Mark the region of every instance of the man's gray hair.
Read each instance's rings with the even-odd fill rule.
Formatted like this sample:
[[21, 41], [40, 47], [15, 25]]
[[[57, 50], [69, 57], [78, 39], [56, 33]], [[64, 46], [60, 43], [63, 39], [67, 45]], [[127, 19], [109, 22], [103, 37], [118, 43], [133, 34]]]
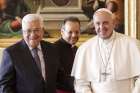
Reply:
[[94, 17], [95, 19], [96, 14], [100, 13], [104, 13], [104, 12], [109, 14], [112, 18], [113, 20], [113, 13], [109, 10], [106, 8], [102, 8], [98, 9], [98, 10], [94, 12], [93, 19], [94, 21]]
[[28, 27], [30, 22], [35, 21], [41, 22], [40, 23], [40, 24], [43, 29], [44, 24], [43, 19], [39, 14], [28, 14], [24, 16], [22, 20], [22, 30], [27, 30]]

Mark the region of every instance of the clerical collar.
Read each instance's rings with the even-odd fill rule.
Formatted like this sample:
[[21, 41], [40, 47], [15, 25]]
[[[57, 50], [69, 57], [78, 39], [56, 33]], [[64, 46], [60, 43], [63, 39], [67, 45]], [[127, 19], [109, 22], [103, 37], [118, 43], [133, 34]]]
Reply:
[[113, 31], [111, 37], [107, 39], [104, 39], [99, 37], [99, 41], [102, 43], [107, 44], [113, 40], [115, 39], [116, 35], [115, 36], [116, 32], [114, 31]]
[[71, 47], [71, 48], [75, 45], [72, 45], [67, 42], [62, 38], [60, 40], [67, 46]]

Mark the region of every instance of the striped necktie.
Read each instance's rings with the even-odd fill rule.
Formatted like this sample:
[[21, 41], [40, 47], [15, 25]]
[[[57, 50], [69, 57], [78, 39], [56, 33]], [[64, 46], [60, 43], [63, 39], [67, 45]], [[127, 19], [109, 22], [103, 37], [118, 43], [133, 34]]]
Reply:
[[41, 71], [41, 64], [40, 59], [38, 53], [38, 48], [33, 48], [32, 51], [33, 57], [36, 63], [36, 64], [40, 71]]

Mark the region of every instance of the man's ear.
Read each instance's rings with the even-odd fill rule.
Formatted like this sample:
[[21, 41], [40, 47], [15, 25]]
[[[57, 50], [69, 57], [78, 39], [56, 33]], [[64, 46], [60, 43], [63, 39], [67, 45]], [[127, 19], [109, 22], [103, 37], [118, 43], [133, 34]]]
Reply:
[[64, 31], [65, 30], [65, 26], [63, 24], [61, 27], [61, 31]]
[[65, 26], [63, 25], [62, 24], [61, 30], [61, 34], [62, 36], [65, 30]]

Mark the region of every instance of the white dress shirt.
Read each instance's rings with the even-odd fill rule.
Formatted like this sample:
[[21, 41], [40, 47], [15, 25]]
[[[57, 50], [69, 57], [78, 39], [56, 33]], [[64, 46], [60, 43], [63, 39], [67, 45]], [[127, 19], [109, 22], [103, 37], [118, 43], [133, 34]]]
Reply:
[[[41, 66], [41, 70], [42, 76], [44, 79], [45, 80], [46, 76], [45, 72], [46, 74], [45, 70], [45, 66], [44, 55], [43, 55], [41, 46], [40, 43], [37, 47], [38, 51], [37, 50], [38, 54], [38, 55], [40, 59], [41, 64], [40, 62]], [[31, 52], [33, 48], [29, 47], [29, 48]], [[33, 56], [32, 52], [31, 53]]]

